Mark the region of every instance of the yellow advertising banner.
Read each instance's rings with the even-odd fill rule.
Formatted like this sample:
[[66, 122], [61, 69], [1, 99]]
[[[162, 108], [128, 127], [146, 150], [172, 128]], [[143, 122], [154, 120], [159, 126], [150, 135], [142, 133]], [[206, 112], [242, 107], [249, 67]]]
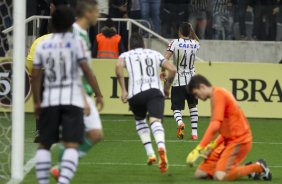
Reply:
[[[211, 81], [213, 85], [223, 87], [229, 90], [233, 94], [244, 111], [247, 117], [274, 118], [282, 118], [282, 65], [276, 64], [231, 63], [213, 62], [211, 63], [205, 62], [196, 63], [196, 72], [206, 76]], [[129, 110], [128, 104], [123, 104], [120, 99], [120, 90], [115, 73], [115, 64], [116, 60], [93, 60], [92, 65], [94, 71], [98, 79], [105, 101], [105, 107], [101, 114], [132, 114]], [[8, 70], [4, 71], [0, 61], [0, 111], [10, 111], [9, 106], [4, 104], [4, 108], [2, 101], [7, 97], [7, 82], [5, 81], [12, 82], [9, 78], [5, 77]], [[200, 100], [198, 107], [200, 116], [210, 116], [210, 102], [201, 102]], [[32, 99], [28, 97], [29, 93], [28, 92], [29, 88], [28, 85], [25, 89], [27, 97], [25, 108], [25, 112], [33, 112]], [[168, 98], [165, 105], [165, 115], [172, 115], [172, 111], [170, 109], [170, 101]], [[188, 115], [188, 111], [186, 108], [184, 114]], [[26, 80], [27, 86], [29, 81]]]

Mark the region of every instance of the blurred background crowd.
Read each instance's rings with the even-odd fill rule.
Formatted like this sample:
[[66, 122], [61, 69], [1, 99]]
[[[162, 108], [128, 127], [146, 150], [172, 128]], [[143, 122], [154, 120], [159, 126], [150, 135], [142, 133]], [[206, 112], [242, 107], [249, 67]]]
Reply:
[[[187, 21], [191, 23], [195, 29], [200, 39], [233, 40], [258, 40], [281, 41], [282, 37], [282, 0], [98, 0], [101, 17], [122, 18], [142, 19], [150, 22], [154, 31], [167, 38], [173, 38], [177, 37], [177, 27], [180, 22]], [[44, 15], [49, 14], [50, 8], [50, 0], [37, 0], [37, 5], [35, 14]], [[54, 0], [59, 4], [68, 4], [75, 7], [75, 0]]]
[[[100, 13], [100, 18], [130, 18], [138, 21], [155, 32], [166, 38], [176, 38], [178, 34], [177, 28], [180, 22], [187, 21], [191, 23], [197, 34], [200, 39], [211, 40], [248, 40], [271, 41], [282, 41], [282, 0], [97, 0], [99, 5]], [[93, 47], [97, 44], [96, 36], [103, 30], [107, 32], [104, 27], [111, 28], [110, 35], [115, 35], [114, 31], [121, 36], [121, 42], [117, 42], [120, 51], [127, 50], [128, 36], [127, 24], [124, 22], [116, 22], [106, 21], [90, 29], [90, 36]], [[34, 15], [44, 15], [49, 16], [53, 8], [63, 4], [75, 7], [77, 0], [27, 0], [27, 17]], [[0, 27], [1, 31], [12, 25], [11, 15], [12, 9], [12, 0], [0, 1], [1, 18]], [[4, 56], [8, 49], [8, 42], [5, 34], [0, 33], [1, 37], [0, 50], [0, 56]], [[48, 20], [41, 21], [39, 36], [48, 33]], [[95, 48], [93, 48], [93, 53], [95, 53]], [[132, 31], [134, 32], [134, 26]]]

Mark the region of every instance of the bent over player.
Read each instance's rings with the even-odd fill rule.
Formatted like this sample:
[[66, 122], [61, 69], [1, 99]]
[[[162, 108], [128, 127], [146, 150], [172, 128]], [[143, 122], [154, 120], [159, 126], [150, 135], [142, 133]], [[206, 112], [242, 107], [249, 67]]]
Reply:
[[[249, 123], [232, 94], [223, 88], [217, 87], [213, 87], [209, 81], [204, 77], [200, 75], [197, 75], [192, 78], [188, 87], [189, 91], [202, 100], [211, 99], [211, 104], [212, 112], [209, 126], [206, 131], [203, 138], [200, 143], [187, 157], [187, 163], [193, 165], [196, 159], [202, 154], [207, 156], [206, 160], [203, 161], [195, 172], [195, 176], [198, 178], [212, 178], [220, 181], [227, 180], [231, 181], [247, 175], [254, 178], [262, 177], [265, 180], [271, 180], [272, 176], [270, 171], [265, 161], [261, 159], [255, 163], [251, 163], [247, 165], [240, 165], [244, 160], [251, 149], [252, 145], [252, 135]], [[210, 143], [217, 133], [220, 134], [214, 142]]]
[[[163, 173], [167, 171], [168, 165], [166, 154], [165, 137], [164, 129], [162, 123], [164, 108], [164, 98], [163, 89], [160, 78], [158, 74], [158, 69], [162, 67], [168, 70], [170, 73], [167, 80], [172, 83], [176, 70], [175, 66], [167, 61], [160, 53], [149, 49], [145, 49], [143, 40], [140, 35], [133, 35], [130, 40], [130, 48], [131, 50], [120, 55], [119, 60], [116, 64], [116, 74], [123, 93], [121, 97], [124, 103], [129, 102], [129, 105], [135, 117], [136, 123], [136, 130], [145, 148], [148, 158], [148, 166], [156, 162], [156, 157], [152, 145], [150, 134], [150, 130], [146, 120], [147, 113], [149, 113], [149, 123], [158, 148], [160, 167], [161, 172]], [[124, 67], [127, 69], [129, 76], [129, 85], [128, 90], [126, 89], [123, 71]]]
[[[172, 84], [171, 93], [171, 111], [173, 109], [174, 117], [178, 125], [177, 136], [180, 140], [184, 138], [184, 133], [185, 125], [182, 119], [182, 113], [181, 111], [185, 109], [185, 101], [187, 101], [190, 113], [192, 132], [191, 139], [193, 140], [198, 139], [197, 126], [198, 128], [198, 111], [197, 107], [198, 101], [192, 94], [187, 93], [186, 87], [189, 83], [192, 77], [195, 73], [194, 63], [195, 61], [195, 55], [199, 48], [199, 40], [192, 28], [191, 24], [184, 22], [179, 27], [179, 38], [172, 41], [169, 45], [165, 54], [165, 58], [168, 60], [173, 56], [174, 63], [177, 68], [177, 73], [175, 78]], [[166, 91], [166, 95], [170, 94]]]
[[[58, 182], [61, 184], [68, 184], [73, 177], [77, 168], [79, 155], [78, 150], [79, 145], [83, 140], [84, 131], [83, 114], [83, 109], [84, 105], [81, 80], [79, 72], [79, 68], [81, 68], [87, 79], [93, 89], [97, 87], [93, 74], [87, 62], [86, 56], [81, 46], [81, 40], [71, 32], [71, 27], [75, 19], [73, 12], [70, 8], [64, 7], [58, 7], [52, 15], [52, 24], [55, 32], [50, 36], [46, 38], [37, 45], [35, 52], [32, 74], [32, 84], [34, 99], [34, 104], [36, 117], [39, 117], [39, 145], [35, 156], [36, 164], [36, 173], [39, 184], [44, 184], [49, 183], [49, 170], [51, 166], [51, 158], [50, 147], [55, 143], [62, 140], [66, 149], [63, 154], [61, 165], [61, 171]], [[40, 97], [43, 69], [44, 67], [44, 87], [42, 100]]]

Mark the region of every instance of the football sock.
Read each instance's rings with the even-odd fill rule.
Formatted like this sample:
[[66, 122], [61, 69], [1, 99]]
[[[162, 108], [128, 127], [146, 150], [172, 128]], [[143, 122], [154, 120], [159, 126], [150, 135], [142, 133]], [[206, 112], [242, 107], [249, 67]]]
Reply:
[[80, 145], [79, 150], [79, 158], [81, 158], [85, 156], [91, 149], [93, 146], [92, 142], [86, 137], [84, 137], [83, 143]]
[[49, 150], [42, 149], [38, 149], [35, 156], [36, 164], [35, 166], [37, 178], [38, 180], [38, 184], [49, 184], [49, 171], [51, 167], [51, 155]]
[[62, 161], [60, 166], [61, 170], [58, 182], [60, 184], [69, 184], [71, 180], [73, 177], [78, 165], [79, 154], [77, 150], [73, 148], [66, 148], [63, 155]]
[[231, 180], [229, 181], [235, 180], [243, 176], [246, 176], [254, 172], [259, 173], [263, 172], [263, 170], [261, 166], [255, 163], [254, 164], [242, 166], [237, 167], [233, 169], [225, 176], [225, 180]]
[[154, 151], [152, 145], [150, 131], [148, 124], [147, 125], [146, 120], [138, 120], [140, 121], [136, 121], [136, 129], [139, 136], [143, 144], [147, 154], [147, 156], [150, 156], [154, 154]]
[[165, 143], [165, 135], [163, 126], [161, 122], [157, 121], [151, 123], [151, 128], [153, 135], [155, 139], [156, 145], [157, 143], [158, 148], [164, 148], [162, 149], [166, 150]]
[[182, 120], [182, 115], [180, 110], [174, 110], [173, 113], [174, 113], [174, 117], [179, 127], [180, 123], [184, 122]]
[[196, 135], [197, 137], [198, 133], [197, 135], [198, 121], [198, 111], [197, 107], [196, 107], [189, 109], [190, 111], [190, 116], [192, 131], [192, 135]]

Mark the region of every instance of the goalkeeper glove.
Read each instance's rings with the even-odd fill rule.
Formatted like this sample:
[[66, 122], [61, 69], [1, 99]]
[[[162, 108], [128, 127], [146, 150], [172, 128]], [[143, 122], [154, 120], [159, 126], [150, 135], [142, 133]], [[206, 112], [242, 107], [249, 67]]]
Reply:
[[202, 154], [204, 150], [204, 148], [202, 148], [199, 144], [193, 151], [189, 153], [186, 159], [186, 163], [192, 167], [198, 158], [201, 157]]
[[217, 147], [217, 143], [214, 141], [210, 143], [203, 149], [203, 150], [200, 156], [204, 158], [205, 160], [207, 158], [212, 151], [213, 149]]

